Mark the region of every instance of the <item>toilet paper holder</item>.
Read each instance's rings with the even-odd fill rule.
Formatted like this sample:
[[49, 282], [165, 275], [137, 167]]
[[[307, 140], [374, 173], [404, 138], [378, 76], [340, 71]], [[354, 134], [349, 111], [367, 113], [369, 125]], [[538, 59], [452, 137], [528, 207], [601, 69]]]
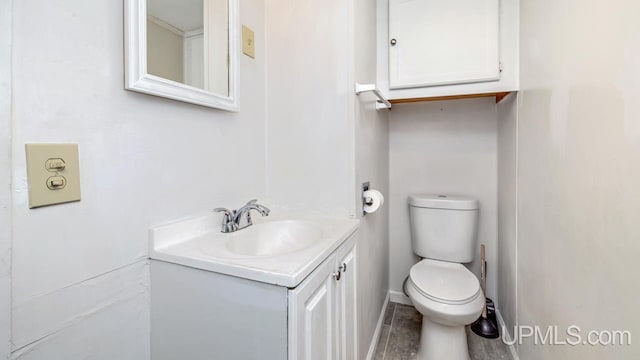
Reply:
[[372, 199], [364, 196], [364, 193], [369, 190], [370, 186], [370, 182], [364, 182], [362, 185], [362, 205], [363, 209], [362, 212], [363, 216], [366, 216], [368, 212], [364, 211], [364, 207], [367, 205], [371, 205], [373, 201]]
[[369, 182], [365, 182], [362, 186], [362, 196], [361, 194], [362, 201], [362, 205], [363, 217], [370, 213], [376, 212], [384, 203], [384, 195], [379, 191], [375, 189], [371, 189]]

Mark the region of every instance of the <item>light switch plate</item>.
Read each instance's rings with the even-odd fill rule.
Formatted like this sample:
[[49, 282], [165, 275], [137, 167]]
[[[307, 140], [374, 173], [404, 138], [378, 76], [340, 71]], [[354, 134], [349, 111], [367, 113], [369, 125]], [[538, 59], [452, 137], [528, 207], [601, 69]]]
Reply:
[[81, 201], [78, 152], [78, 144], [26, 144], [27, 173], [29, 190], [29, 208], [33, 208], [50, 205], [77, 201]]
[[244, 54], [252, 58], [255, 58], [255, 51], [254, 32], [249, 28], [243, 25], [242, 27], [243, 51]]

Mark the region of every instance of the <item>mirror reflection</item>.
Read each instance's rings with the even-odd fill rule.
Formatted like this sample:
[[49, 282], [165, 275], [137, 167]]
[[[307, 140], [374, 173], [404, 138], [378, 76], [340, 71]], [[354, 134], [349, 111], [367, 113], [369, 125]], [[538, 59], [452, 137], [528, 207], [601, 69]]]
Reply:
[[147, 0], [147, 73], [224, 96], [229, 96], [229, 47], [228, 0]]

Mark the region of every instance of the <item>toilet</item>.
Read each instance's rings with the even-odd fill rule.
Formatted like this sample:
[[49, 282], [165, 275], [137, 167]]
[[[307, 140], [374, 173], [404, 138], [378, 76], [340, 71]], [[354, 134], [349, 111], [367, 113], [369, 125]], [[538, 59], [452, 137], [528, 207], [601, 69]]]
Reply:
[[465, 329], [465, 325], [473, 323], [481, 314], [485, 300], [477, 277], [462, 264], [472, 262], [475, 252], [475, 243], [479, 205], [478, 200], [462, 196], [419, 194], [410, 196], [408, 200], [413, 252], [423, 259], [411, 268], [406, 290], [413, 304], [423, 317], [419, 349], [417, 360], [470, 360]]

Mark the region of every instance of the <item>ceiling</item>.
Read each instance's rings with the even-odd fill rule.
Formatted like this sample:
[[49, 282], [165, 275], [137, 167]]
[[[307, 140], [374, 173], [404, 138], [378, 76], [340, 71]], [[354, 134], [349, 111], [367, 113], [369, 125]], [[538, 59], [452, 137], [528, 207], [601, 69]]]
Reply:
[[147, 14], [157, 18], [185, 32], [201, 29], [203, 28], [203, 0], [147, 0]]

